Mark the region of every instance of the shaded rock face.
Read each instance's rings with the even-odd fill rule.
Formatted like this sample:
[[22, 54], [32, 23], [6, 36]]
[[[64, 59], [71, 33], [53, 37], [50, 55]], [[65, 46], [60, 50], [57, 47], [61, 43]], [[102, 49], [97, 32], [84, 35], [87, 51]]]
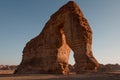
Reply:
[[95, 70], [99, 66], [98, 63], [94, 57], [93, 57], [91, 49], [92, 39], [92, 32], [90, 27], [87, 21], [83, 15], [77, 4], [72, 1], [70, 1], [62, 7], [54, 14], [52, 15], [50, 19], [46, 24], [44, 28], [40, 34], [36, 37], [29, 41], [26, 45], [23, 51], [23, 56], [21, 64], [20, 64], [15, 72], [15, 74], [19, 74], [38, 73], [44, 73], [63, 74], [68, 74], [69, 72], [68, 66], [68, 62], [70, 51], [71, 50], [73, 50], [74, 54], [75, 62], [75, 69], [76, 73], [80, 73], [84, 71], [91, 70]]

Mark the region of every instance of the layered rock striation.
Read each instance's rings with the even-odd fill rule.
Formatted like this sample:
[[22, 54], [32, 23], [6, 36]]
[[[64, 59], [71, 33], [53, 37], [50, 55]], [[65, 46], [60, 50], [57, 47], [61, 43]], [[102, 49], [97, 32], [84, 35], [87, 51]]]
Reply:
[[74, 54], [75, 62], [75, 69], [76, 73], [81, 73], [89, 70], [93, 70], [97, 69], [99, 65], [95, 58], [93, 57], [92, 52], [91, 46], [92, 44], [92, 32], [90, 27], [82, 12], [74, 1], [70, 1], [59, 9], [57, 12], [52, 15], [48, 21], [40, 34], [28, 42], [25, 47], [23, 51], [23, 57], [21, 63], [15, 72], [15, 74], [27, 74], [36, 73], [36, 74], [40, 73], [44, 73], [63, 74], [68, 74], [69, 72], [68, 66], [68, 62], [70, 51], [71, 50], [73, 50]]

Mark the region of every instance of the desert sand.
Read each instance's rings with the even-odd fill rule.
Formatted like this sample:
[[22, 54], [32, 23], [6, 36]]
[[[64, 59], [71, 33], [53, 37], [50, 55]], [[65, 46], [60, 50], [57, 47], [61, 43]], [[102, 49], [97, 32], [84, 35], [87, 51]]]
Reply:
[[[47, 74], [25, 74], [17, 75], [19, 74], [15, 75], [11, 73], [14, 71], [10, 70], [12, 71], [7, 71], [10, 73], [6, 73], [8, 72], [3, 70], [1, 71], [0, 72], [0, 80], [120, 80], [120, 72], [118, 71], [119, 72], [114, 72], [100, 73], [93, 73], [79, 74], [71, 73], [68, 75], [61, 75]], [[3, 75], [2, 73], [3, 71]]]

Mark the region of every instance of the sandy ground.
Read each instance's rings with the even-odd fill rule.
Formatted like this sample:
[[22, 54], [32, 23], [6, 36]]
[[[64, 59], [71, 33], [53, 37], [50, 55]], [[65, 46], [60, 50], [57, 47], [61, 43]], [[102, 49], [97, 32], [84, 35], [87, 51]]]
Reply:
[[0, 70], [0, 74], [13, 74], [14, 70]]
[[7, 74], [3, 73], [5, 74], [0, 74], [0, 80], [120, 80], [120, 72], [110, 72], [108, 73], [94, 73], [80, 74], [76, 74], [72, 73], [68, 75], [60, 75], [46, 74], [29, 74], [19, 75]]

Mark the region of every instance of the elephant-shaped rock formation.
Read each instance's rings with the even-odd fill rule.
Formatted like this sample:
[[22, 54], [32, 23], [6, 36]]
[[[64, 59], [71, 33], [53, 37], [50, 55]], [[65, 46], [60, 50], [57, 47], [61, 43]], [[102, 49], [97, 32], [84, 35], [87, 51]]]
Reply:
[[54, 74], [68, 74], [69, 72], [68, 65], [68, 61], [71, 49], [74, 53], [75, 65], [75, 69], [76, 73], [80, 73], [91, 70], [95, 70], [97, 69], [99, 65], [96, 59], [93, 57], [91, 49], [92, 41], [92, 32], [90, 27], [82, 12], [76, 3], [72, 1], [69, 1], [69, 2], [60, 8], [57, 12], [52, 15], [48, 21], [40, 34], [28, 42], [25, 47], [23, 51], [23, 57], [21, 63], [18, 67], [15, 72], [15, 74], [32, 74], [30, 73], [37, 74], [49, 74], [47, 73]]

